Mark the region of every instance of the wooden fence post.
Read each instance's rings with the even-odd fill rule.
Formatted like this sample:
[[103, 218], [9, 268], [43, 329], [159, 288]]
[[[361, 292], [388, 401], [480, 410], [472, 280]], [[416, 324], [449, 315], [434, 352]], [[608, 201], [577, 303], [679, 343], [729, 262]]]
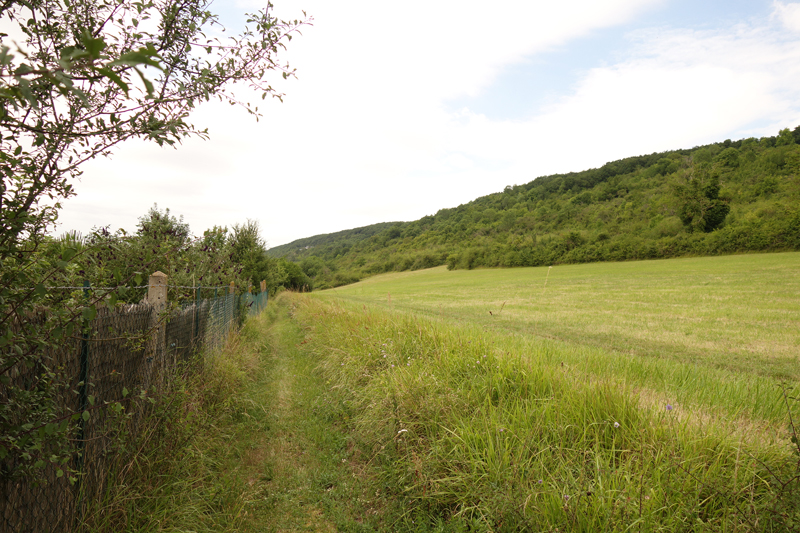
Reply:
[[262, 293], [266, 291], [266, 281], [264, 280], [263, 279], [260, 283], [260, 292]]
[[163, 315], [167, 302], [167, 275], [157, 270], [149, 278], [147, 301], [152, 307], [151, 322], [151, 334], [148, 342], [147, 359], [149, 366], [149, 380], [160, 385], [165, 365], [166, 339], [166, 327]]

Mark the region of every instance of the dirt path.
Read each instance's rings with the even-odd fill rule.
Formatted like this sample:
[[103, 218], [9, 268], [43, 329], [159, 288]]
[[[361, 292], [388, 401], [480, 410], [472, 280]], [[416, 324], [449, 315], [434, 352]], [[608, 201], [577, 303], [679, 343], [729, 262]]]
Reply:
[[236, 437], [241, 463], [239, 467], [252, 491], [243, 510], [244, 523], [243, 532], [299, 532], [374, 531], [362, 523], [353, 493], [358, 484], [347, 464], [347, 436], [336, 427], [336, 414], [327, 400], [324, 381], [316, 371], [314, 361], [299, 349], [304, 335], [287, 319], [265, 329], [263, 342], [260, 347], [263, 368], [245, 396], [249, 414]]

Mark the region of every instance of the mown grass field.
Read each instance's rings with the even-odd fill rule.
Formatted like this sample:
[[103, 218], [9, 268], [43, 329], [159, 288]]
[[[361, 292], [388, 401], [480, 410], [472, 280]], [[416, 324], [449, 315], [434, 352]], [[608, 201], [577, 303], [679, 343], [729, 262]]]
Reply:
[[800, 253], [785, 253], [532, 268], [453, 271], [437, 268], [425, 271], [384, 275], [324, 293], [344, 301], [435, 318], [443, 324], [462, 324], [503, 335], [523, 351], [545, 348], [555, 359], [588, 376], [621, 379], [645, 388], [659, 397], [725, 411], [728, 417], [741, 415], [783, 421], [784, 409], [772, 394], [777, 383], [800, 383]]
[[791, 531], [800, 529], [800, 469], [790, 414], [797, 417], [798, 352], [800, 347], [799, 254], [774, 254], [532, 269], [461, 271], [451, 272], [441, 269], [383, 276], [315, 296], [287, 295], [293, 318], [307, 333], [302, 349], [313, 352], [326, 379], [352, 412], [353, 461], [379, 467], [378, 488], [407, 506], [393, 527], [423, 531]]
[[666, 358], [795, 381], [800, 379], [800, 253], [785, 253], [559, 266], [547, 268], [489, 269], [451, 272], [442, 267], [420, 272], [387, 274], [328, 292], [350, 301], [382, 305], [407, 310], [524, 334], [530, 334], [651, 357]]

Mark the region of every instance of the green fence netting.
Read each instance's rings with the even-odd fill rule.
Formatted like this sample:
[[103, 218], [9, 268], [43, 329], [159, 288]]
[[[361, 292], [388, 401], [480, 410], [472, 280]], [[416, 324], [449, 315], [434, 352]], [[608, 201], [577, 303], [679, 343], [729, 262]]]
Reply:
[[[222, 296], [183, 302], [171, 308], [157, 309], [148, 304], [127, 305], [113, 309], [101, 308], [82, 336], [42, 356], [54, 368], [67, 377], [68, 385], [57, 400], [65, 415], [89, 409], [92, 415], [74, 428], [75, 460], [73, 465], [79, 472], [77, 483], [71, 483], [66, 476], [57, 476], [58, 466], [45, 467], [44, 474], [35, 480], [14, 476], [15, 464], [10, 456], [0, 461], [0, 533], [56, 533], [72, 531], [84, 503], [104, 491], [119, 437], [134, 438], [148, 404], [147, 397], [158, 394], [180, 363], [200, 361], [192, 358], [199, 350], [211, 355], [218, 351], [247, 316], [256, 315], [267, 306], [268, 292], [255, 295], [247, 293], [242, 295], [226, 294]], [[37, 368], [21, 370], [11, 377], [15, 385], [34, 386], [38, 382]], [[113, 402], [122, 402], [128, 415], [123, 418], [103, 406]]]

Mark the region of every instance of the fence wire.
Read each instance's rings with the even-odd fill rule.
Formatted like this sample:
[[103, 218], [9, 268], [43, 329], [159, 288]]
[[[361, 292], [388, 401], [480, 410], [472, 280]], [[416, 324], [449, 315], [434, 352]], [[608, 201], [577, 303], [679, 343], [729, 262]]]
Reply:
[[[56, 399], [65, 417], [72, 412], [92, 411], [89, 420], [79, 423], [70, 436], [75, 444], [75, 461], [72, 466], [79, 471], [78, 483], [70, 483], [67, 476], [57, 476], [58, 466], [45, 467], [44, 475], [35, 481], [11, 476], [16, 466], [10, 458], [0, 461], [0, 533], [60, 533], [72, 530], [86, 502], [98, 498], [105, 489], [120, 439], [134, 439], [149, 405], [146, 397], [158, 394], [179, 364], [193, 361], [192, 356], [202, 349], [207, 355], [218, 351], [247, 316], [256, 315], [267, 306], [268, 292], [257, 295], [247, 294], [239, 296], [232, 294], [180, 303], [170, 310], [159, 309], [145, 303], [109, 309], [101, 307], [81, 338], [71, 339], [55, 350], [42, 354], [42, 359], [67, 377], [68, 384]], [[11, 377], [15, 386], [35, 387], [39, 380], [37, 368], [20, 370]], [[104, 405], [121, 401], [128, 415], [123, 418]]]

